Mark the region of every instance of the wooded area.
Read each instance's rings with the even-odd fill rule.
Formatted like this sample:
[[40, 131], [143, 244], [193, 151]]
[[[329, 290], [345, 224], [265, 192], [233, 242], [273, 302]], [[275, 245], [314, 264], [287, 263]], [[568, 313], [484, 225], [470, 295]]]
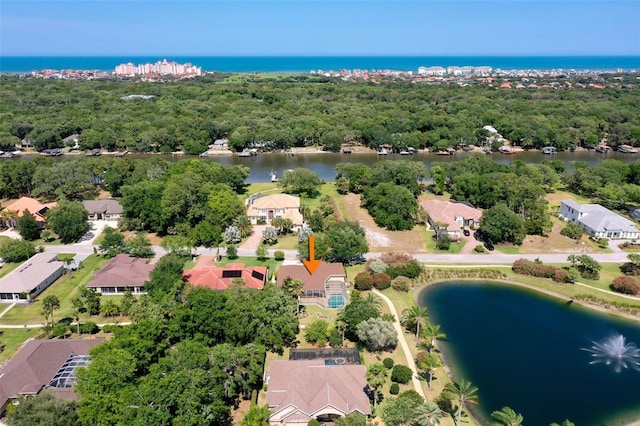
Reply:
[[[501, 89], [486, 86], [426, 85], [397, 81], [378, 84], [300, 75], [296, 79], [249, 81], [235, 84], [225, 83], [223, 76], [209, 76], [193, 80], [165, 83], [118, 81], [58, 81], [0, 76], [0, 148], [7, 150], [25, 138], [31, 140], [38, 150], [63, 146], [62, 139], [76, 133], [81, 135], [80, 149], [98, 148], [139, 152], [170, 152], [182, 149], [187, 153], [199, 154], [218, 138], [229, 138], [231, 148], [239, 151], [246, 147], [257, 146], [267, 150], [317, 144], [328, 150], [338, 150], [342, 143], [360, 143], [373, 149], [388, 143], [397, 151], [408, 147], [441, 149], [484, 142], [488, 133], [482, 126], [492, 125], [507, 139], [526, 148], [540, 148], [551, 145], [563, 149], [580, 146], [593, 148], [604, 137], [611, 146], [640, 143], [640, 88], [629, 85], [604, 90], [588, 88], [521, 90]], [[133, 94], [153, 95], [151, 100], [124, 100], [120, 98]]]

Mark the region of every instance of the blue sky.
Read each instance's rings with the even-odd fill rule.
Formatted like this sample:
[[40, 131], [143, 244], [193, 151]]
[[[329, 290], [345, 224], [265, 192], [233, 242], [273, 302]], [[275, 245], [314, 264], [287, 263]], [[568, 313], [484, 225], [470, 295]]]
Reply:
[[0, 0], [0, 56], [53, 55], [229, 55], [233, 56], [252, 55], [640, 55], [640, 0], [614, 1], [525, 1], [513, 0], [491, 1], [426, 0], [404, 1], [311, 1], [301, 0], [279, 1], [149, 1], [145, 0], [113, 1], [104, 0], [58, 1]]

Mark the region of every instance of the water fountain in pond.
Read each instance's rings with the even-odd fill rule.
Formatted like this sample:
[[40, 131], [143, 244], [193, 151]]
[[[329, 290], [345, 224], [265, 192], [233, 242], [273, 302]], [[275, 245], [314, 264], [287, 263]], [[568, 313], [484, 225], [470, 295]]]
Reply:
[[594, 358], [589, 364], [595, 364], [602, 363], [612, 366], [615, 372], [619, 373], [624, 369], [632, 369], [640, 372], [640, 350], [634, 342], [626, 343], [624, 335], [615, 335], [601, 342], [593, 342], [592, 347], [584, 350], [590, 352]]

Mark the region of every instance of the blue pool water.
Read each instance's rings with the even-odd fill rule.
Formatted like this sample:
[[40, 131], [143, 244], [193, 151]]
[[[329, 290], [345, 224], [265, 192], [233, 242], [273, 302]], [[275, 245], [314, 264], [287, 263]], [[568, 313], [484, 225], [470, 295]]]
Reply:
[[331, 308], [339, 308], [343, 306], [344, 304], [344, 299], [342, 295], [331, 295], [328, 301], [328, 307]]

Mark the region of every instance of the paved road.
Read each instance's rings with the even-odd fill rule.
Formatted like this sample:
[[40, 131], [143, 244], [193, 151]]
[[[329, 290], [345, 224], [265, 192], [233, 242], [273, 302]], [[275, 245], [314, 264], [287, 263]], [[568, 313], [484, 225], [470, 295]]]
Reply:
[[[495, 251], [487, 254], [411, 254], [415, 258], [422, 263], [439, 264], [437, 263], [450, 264], [506, 265], [511, 264], [516, 260], [522, 258], [533, 260], [538, 259], [545, 263], [567, 263], [568, 254], [505, 254]], [[55, 253], [75, 253], [88, 256], [94, 252], [94, 246], [78, 244], [70, 245], [51, 245], [45, 246], [45, 251]], [[603, 263], [622, 263], [627, 261], [627, 253], [621, 252], [598, 254], [588, 254], [597, 261]], [[218, 252], [218, 248], [208, 249], [200, 246], [194, 251], [198, 254], [209, 254], [214, 255]], [[255, 256], [255, 249], [245, 248], [238, 248], [238, 256]], [[297, 259], [297, 250], [282, 250], [287, 259]], [[167, 254], [161, 246], [153, 246], [154, 251], [160, 255]], [[376, 252], [364, 254], [366, 258], [376, 258], [383, 253]], [[219, 251], [222, 256], [226, 253], [226, 249], [221, 247]], [[271, 257], [277, 249], [269, 249], [268, 252]]]

